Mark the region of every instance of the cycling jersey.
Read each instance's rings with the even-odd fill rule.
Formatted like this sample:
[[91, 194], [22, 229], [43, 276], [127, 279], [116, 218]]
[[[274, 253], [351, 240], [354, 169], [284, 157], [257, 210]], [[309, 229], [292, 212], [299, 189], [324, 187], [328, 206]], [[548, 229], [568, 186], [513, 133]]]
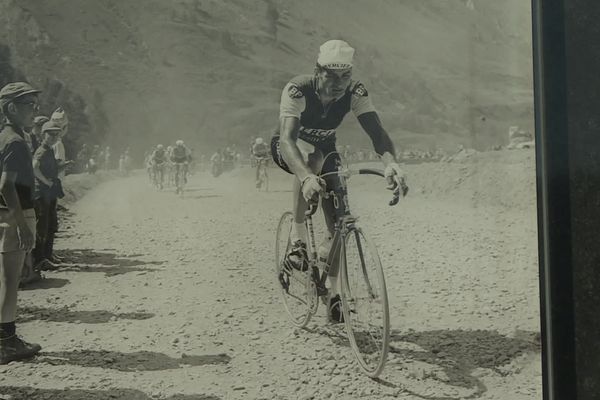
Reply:
[[256, 157], [258, 158], [267, 157], [269, 150], [268, 146], [265, 142], [261, 144], [255, 144], [252, 148], [252, 154]]
[[352, 110], [357, 117], [363, 113], [376, 111], [363, 84], [353, 80], [341, 97], [324, 106], [317, 92], [317, 78], [312, 75], [302, 75], [294, 78], [286, 85], [282, 93], [280, 105], [280, 118], [287, 117], [296, 117], [300, 119], [300, 125], [299, 138], [318, 147], [327, 142], [335, 141], [335, 130], [342, 122], [347, 113]]
[[187, 161], [188, 161], [189, 155], [189, 150], [184, 146], [180, 146], [182, 147], [177, 146], [172, 149], [171, 159], [173, 162], [180, 163]]
[[166, 152], [163, 150], [155, 150], [152, 155], [152, 160], [157, 163], [164, 163], [166, 160]]
[[[297, 117], [301, 121], [298, 135], [299, 139], [308, 143], [319, 149], [325, 155], [336, 152], [336, 129], [342, 122], [346, 114], [352, 110], [356, 117], [368, 112], [376, 111], [363, 84], [358, 81], [352, 81], [343, 95], [324, 106], [317, 91], [317, 78], [313, 75], [301, 75], [292, 79], [285, 87], [281, 95], [280, 110], [280, 119], [286, 117]], [[271, 152], [276, 164], [287, 172], [291, 173], [280, 152], [280, 135], [279, 127], [271, 141]], [[329, 171], [340, 163], [337, 153], [332, 157], [327, 157], [321, 171]]]

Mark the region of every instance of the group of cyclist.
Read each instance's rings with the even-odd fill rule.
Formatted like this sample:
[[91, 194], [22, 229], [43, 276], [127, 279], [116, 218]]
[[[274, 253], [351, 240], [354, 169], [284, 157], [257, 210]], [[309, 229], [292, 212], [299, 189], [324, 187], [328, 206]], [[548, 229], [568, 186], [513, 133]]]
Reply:
[[[284, 87], [281, 96], [279, 111], [279, 126], [268, 145], [262, 138], [256, 138], [251, 146], [251, 159], [256, 168], [256, 183], [258, 188], [261, 178], [261, 171], [267, 160], [272, 159], [280, 168], [296, 177], [293, 186], [293, 199], [294, 221], [291, 231], [291, 248], [288, 255], [291, 264], [300, 268], [307, 257], [307, 232], [304, 223], [305, 213], [311, 203], [317, 201], [320, 195], [329, 189], [331, 182], [320, 178], [321, 174], [335, 171], [342, 163], [340, 154], [336, 148], [336, 131], [347, 114], [352, 111], [366, 134], [371, 138], [374, 152], [384, 165], [384, 173], [390, 189], [403, 188], [402, 193], [406, 194], [405, 174], [397, 162], [395, 149], [389, 135], [382, 125], [380, 118], [363, 83], [352, 78], [353, 59], [355, 50], [343, 40], [329, 40], [321, 46], [313, 74], [294, 76]], [[175, 147], [164, 149], [162, 145], [158, 145], [150, 157], [151, 172], [162, 188], [164, 171], [169, 161], [186, 169], [190, 154], [180, 139]], [[329, 297], [329, 320], [337, 322], [343, 321], [340, 297], [337, 293], [337, 277], [333, 273], [329, 276], [331, 291]], [[329, 233], [327, 240], [331, 241], [336, 215], [336, 208], [331, 199], [321, 198], [321, 205]], [[219, 152], [210, 159], [214, 163], [223, 156]]]
[[176, 185], [178, 189], [183, 184], [187, 183], [187, 177], [189, 172], [189, 165], [192, 160], [192, 153], [182, 140], [177, 140], [174, 145], [170, 145], [165, 148], [162, 144], [158, 144], [146, 157], [146, 167], [150, 181], [159, 189], [163, 189], [165, 185], [165, 177], [168, 185]]

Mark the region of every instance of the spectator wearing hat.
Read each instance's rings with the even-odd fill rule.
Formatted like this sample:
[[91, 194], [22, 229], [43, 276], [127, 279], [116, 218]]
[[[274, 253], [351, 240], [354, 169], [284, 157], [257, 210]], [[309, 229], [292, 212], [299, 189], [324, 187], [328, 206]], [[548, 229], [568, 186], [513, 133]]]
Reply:
[[58, 107], [53, 113], [50, 119], [54, 122], [61, 127], [61, 134], [56, 142], [53, 146], [54, 155], [56, 159], [61, 167], [61, 171], [59, 174], [60, 179], [63, 179], [65, 175], [63, 166], [64, 168], [66, 161], [66, 154], [64, 145], [61, 139], [67, 134], [69, 121], [67, 115], [65, 111], [62, 107]]
[[[41, 129], [43, 124], [49, 120], [49, 118], [45, 116], [38, 116], [34, 118], [34, 124], [30, 133], [25, 132], [25, 139], [29, 147], [32, 155], [41, 143], [43, 141]], [[20, 284], [21, 287], [39, 280], [41, 279], [41, 274], [34, 269], [34, 262], [32, 258], [32, 254], [28, 253], [26, 257], [21, 277]]]
[[6, 208], [5, 221], [0, 228], [0, 364], [32, 357], [40, 351], [42, 347], [37, 344], [28, 343], [16, 335], [17, 294], [20, 277], [26, 255], [32, 250], [35, 241], [36, 223], [33, 198], [34, 178], [31, 154], [24, 138], [24, 129], [32, 128], [36, 111], [39, 109], [38, 96], [40, 92], [25, 82], [14, 82], [6, 85], [0, 91], [0, 107], [6, 118], [6, 124], [0, 133], [0, 206]]
[[60, 166], [54, 155], [53, 147], [59, 139], [62, 128], [56, 121], [50, 120], [42, 126], [43, 141], [41, 145], [36, 151], [33, 157], [33, 167], [35, 178], [35, 191], [34, 196], [37, 219], [36, 232], [37, 230], [36, 245], [33, 251], [35, 270], [46, 269], [55, 269], [60, 260], [53, 256], [53, 247], [55, 234], [58, 229], [57, 206], [57, 200], [63, 197], [62, 185], [59, 176]]
[[32, 154], [34, 153], [43, 141], [42, 126], [45, 122], [49, 121], [48, 117], [42, 115], [35, 117], [33, 127], [31, 131], [31, 140]]

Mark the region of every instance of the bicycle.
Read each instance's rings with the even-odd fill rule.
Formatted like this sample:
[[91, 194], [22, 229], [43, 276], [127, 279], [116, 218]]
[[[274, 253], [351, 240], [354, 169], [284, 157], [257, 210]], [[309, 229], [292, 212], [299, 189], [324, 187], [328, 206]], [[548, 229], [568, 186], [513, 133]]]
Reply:
[[[318, 309], [319, 297], [326, 305], [329, 291], [326, 285], [328, 275], [337, 268], [340, 276], [340, 291], [345, 327], [352, 350], [359, 365], [365, 374], [373, 378], [378, 376], [383, 370], [387, 357], [390, 335], [389, 306], [383, 270], [376, 248], [367, 238], [364, 232], [357, 224], [357, 218], [350, 214], [346, 182], [351, 175], [362, 174], [384, 176], [383, 172], [376, 169], [365, 168], [357, 170], [342, 169], [320, 175], [332, 182], [326, 196], [332, 196], [335, 210], [335, 228], [329, 251], [324, 261], [318, 259], [312, 217], [318, 208], [316, 204], [311, 205], [305, 215], [305, 223], [309, 237], [307, 250], [308, 258], [302, 264], [302, 268], [298, 269], [287, 259], [291, 246], [290, 237], [291, 227], [294, 222], [292, 212], [285, 212], [280, 219], [277, 229], [275, 259], [277, 281], [288, 316], [294, 325], [301, 328], [306, 326]], [[408, 188], [404, 183], [395, 185], [390, 207], [397, 204], [401, 194], [406, 195]]]
[[174, 164], [175, 174], [175, 178], [176, 194], [180, 194], [183, 198], [184, 186], [187, 180], [186, 177], [186, 173], [185, 169], [186, 163], [184, 162], [175, 162]]
[[256, 186], [259, 191], [262, 188], [268, 192], [269, 184], [269, 180], [267, 170], [267, 163], [268, 159], [265, 157], [256, 157], [257, 169], [258, 169]]
[[164, 176], [164, 171], [165, 167], [164, 162], [155, 162], [153, 167], [154, 173], [154, 186], [160, 190], [164, 189], [163, 188]]

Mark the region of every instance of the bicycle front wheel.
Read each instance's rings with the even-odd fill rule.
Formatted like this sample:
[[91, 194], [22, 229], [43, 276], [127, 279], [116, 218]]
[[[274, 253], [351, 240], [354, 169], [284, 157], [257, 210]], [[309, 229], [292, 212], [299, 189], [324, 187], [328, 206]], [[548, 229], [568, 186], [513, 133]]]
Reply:
[[388, 298], [383, 270], [376, 248], [370, 243], [361, 229], [357, 228], [351, 230], [346, 237], [341, 259], [341, 294], [343, 314], [350, 343], [361, 369], [370, 377], [377, 377], [382, 371], [386, 362], [390, 337], [390, 328]]
[[290, 238], [291, 231], [294, 221], [292, 212], [286, 212], [282, 216], [279, 222], [276, 235], [275, 256], [275, 266], [276, 284], [281, 293], [281, 295], [285, 309], [292, 323], [298, 327], [304, 327], [309, 322], [312, 315], [312, 311], [317, 301], [316, 287], [310, 276], [309, 271], [301, 271], [293, 268], [287, 260], [287, 256], [291, 248], [292, 244]]

